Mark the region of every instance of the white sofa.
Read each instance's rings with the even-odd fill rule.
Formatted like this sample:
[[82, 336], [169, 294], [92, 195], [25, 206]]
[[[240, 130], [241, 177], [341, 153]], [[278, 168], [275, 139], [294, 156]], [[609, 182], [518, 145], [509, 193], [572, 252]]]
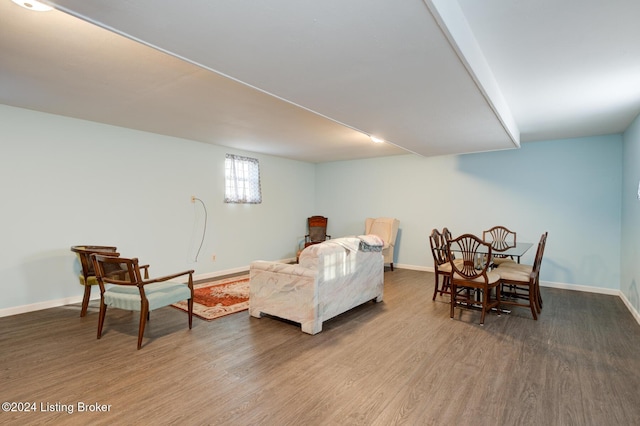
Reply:
[[365, 236], [337, 238], [307, 247], [300, 253], [299, 264], [288, 264], [264, 261], [253, 261], [250, 266], [250, 288], [249, 311], [251, 316], [259, 318], [263, 313], [300, 323], [303, 333], [316, 334], [321, 331], [323, 322], [359, 305], [372, 300], [380, 303], [383, 299], [384, 268], [382, 250], [383, 242], [376, 235]]

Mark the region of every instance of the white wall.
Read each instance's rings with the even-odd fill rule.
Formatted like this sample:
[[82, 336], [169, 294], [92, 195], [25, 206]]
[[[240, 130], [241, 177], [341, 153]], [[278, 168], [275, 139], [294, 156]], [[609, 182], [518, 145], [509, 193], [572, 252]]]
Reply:
[[640, 180], [640, 115], [623, 135], [624, 143], [624, 175], [622, 201], [622, 245], [621, 268], [621, 290], [626, 300], [636, 312], [640, 311], [640, 292], [639, 288], [640, 282], [640, 202], [638, 198], [638, 187]]
[[[528, 143], [518, 150], [514, 150], [455, 156], [424, 158], [413, 155], [322, 164], [317, 167], [317, 209], [330, 217], [330, 234], [341, 235], [362, 233], [366, 216], [393, 216], [401, 221], [396, 263], [405, 265], [431, 267], [433, 263], [429, 248], [428, 236], [433, 228], [447, 227], [455, 234], [469, 232], [478, 234], [494, 225], [504, 225], [518, 233], [518, 240], [537, 243], [542, 233], [547, 230], [549, 234], [541, 275], [542, 280], [553, 283], [586, 286], [601, 289], [620, 289], [620, 213], [622, 174], [622, 141], [620, 135]], [[532, 262], [536, 248], [529, 251], [523, 262]]]
[[[68, 247], [78, 244], [116, 245], [123, 256], [139, 257], [142, 263], [150, 263], [153, 276], [195, 268], [197, 274], [205, 274], [245, 267], [254, 259], [272, 260], [295, 257], [298, 242], [305, 234], [305, 218], [313, 214], [315, 173], [315, 165], [275, 157], [239, 152], [221, 147], [0, 105], [1, 146], [0, 169], [2, 207], [0, 257], [0, 309], [81, 297], [82, 291], [77, 279], [78, 263]], [[229, 205], [223, 203], [224, 183], [224, 158], [226, 153], [246, 154], [259, 159], [264, 202], [259, 205]], [[199, 197], [208, 209], [207, 234], [197, 263], [194, 259], [200, 240], [205, 213], [199, 203], [190, 203], [191, 194]], [[215, 263], [210, 260], [213, 253], [218, 256]]]

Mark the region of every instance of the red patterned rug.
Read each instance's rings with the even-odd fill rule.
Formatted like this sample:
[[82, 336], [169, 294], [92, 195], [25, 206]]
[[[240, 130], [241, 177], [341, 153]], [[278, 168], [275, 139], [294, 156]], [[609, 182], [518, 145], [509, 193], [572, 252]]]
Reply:
[[[249, 274], [229, 278], [202, 283], [194, 284], [194, 299], [193, 314], [198, 317], [205, 320], [212, 320], [227, 315], [249, 309]], [[187, 300], [171, 305], [186, 312], [188, 309]]]

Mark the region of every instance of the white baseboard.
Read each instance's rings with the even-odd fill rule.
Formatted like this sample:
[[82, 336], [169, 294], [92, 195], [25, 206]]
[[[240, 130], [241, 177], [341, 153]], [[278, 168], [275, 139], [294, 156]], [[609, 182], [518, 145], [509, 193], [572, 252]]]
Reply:
[[434, 272], [434, 268], [430, 266], [411, 265], [405, 264], [394, 264], [394, 270], [395, 268], [402, 269], [406, 269], [419, 271], [428, 272]]
[[639, 312], [635, 309], [628, 299], [624, 293], [620, 292], [620, 296], [622, 300], [625, 304], [638, 323], [639, 325], [640, 323], [640, 316]]
[[0, 309], [0, 317], [4, 317], [9, 316], [51, 308], [56, 307], [77, 303], [81, 303], [83, 298], [82, 295], [77, 296], [53, 300], [39, 302], [32, 304]]
[[620, 290], [607, 288], [588, 286], [582, 285], [561, 283], [544, 281], [540, 281], [540, 287], [546, 287], [562, 289], [595, 293], [601, 294], [614, 295], [620, 296], [621, 294]]

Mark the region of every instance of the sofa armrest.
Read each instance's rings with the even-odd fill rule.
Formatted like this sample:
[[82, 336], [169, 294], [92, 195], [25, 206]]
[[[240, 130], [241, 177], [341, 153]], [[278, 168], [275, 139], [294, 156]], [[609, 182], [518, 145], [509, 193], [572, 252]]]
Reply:
[[317, 275], [317, 271], [313, 269], [307, 268], [297, 264], [289, 264], [277, 262], [263, 261], [255, 261], [250, 264], [250, 270], [260, 270], [275, 273], [286, 274], [296, 276], [313, 278]]

